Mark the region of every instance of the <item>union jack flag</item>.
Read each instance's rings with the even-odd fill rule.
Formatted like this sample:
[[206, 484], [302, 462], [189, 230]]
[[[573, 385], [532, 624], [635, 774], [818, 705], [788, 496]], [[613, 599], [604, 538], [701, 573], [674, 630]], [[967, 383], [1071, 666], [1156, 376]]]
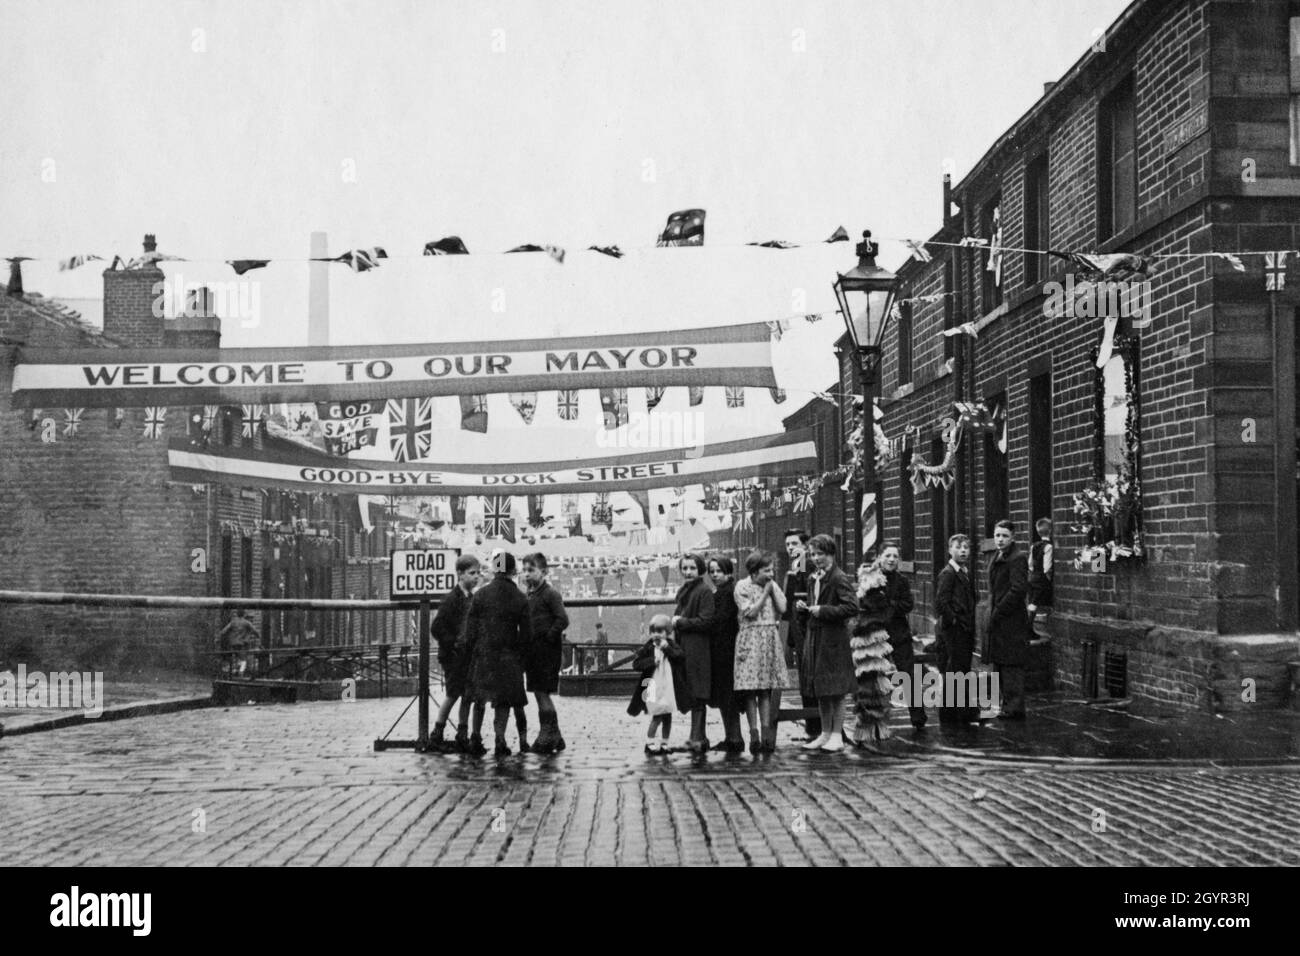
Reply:
[[221, 406], [213, 405], [205, 405], [203, 412], [203, 420], [202, 429], [206, 432], [211, 432], [215, 424], [216, 418]]
[[814, 507], [815, 489], [811, 486], [805, 486], [797, 489], [794, 505], [794, 511], [805, 511], [810, 510]]
[[63, 432], [64, 436], [72, 436], [78, 433], [84, 411], [84, 408], [75, 408], [73, 409], [64, 409], [65, 420]]
[[426, 458], [431, 448], [432, 434], [432, 399], [428, 398], [389, 400], [387, 404], [387, 414], [389, 422], [389, 439], [390, 449], [396, 461], [414, 461]]
[[577, 390], [560, 390], [557, 394], [557, 405], [559, 417], [566, 421], [574, 421], [578, 419], [579, 409], [579, 394]]
[[167, 408], [163, 407], [147, 407], [145, 411], [145, 423], [143, 431], [143, 437], [154, 439], [161, 437], [165, 423]]
[[1288, 251], [1266, 252], [1264, 256], [1265, 264], [1265, 285], [1266, 291], [1281, 291], [1285, 286]]
[[704, 396], [704, 390], [702, 386], [688, 386], [689, 392], [689, 406], [696, 406], [702, 404]]
[[629, 420], [628, 403], [628, 389], [615, 387], [617, 388], [600, 388], [600, 394], [604, 416], [604, 425], [606, 429], [614, 429], [627, 424]]
[[489, 537], [503, 538], [513, 544], [515, 540], [514, 526], [511, 508], [511, 499], [507, 496], [485, 496], [483, 500], [484, 506], [484, 534]]
[[744, 407], [745, 402], [743, 386], [725, 386], [725, 399], [727, 408], [737, 408]]
[[261, 426], [264, 414], [263, 405], [243, 405], [242, 436], [252, 438]]

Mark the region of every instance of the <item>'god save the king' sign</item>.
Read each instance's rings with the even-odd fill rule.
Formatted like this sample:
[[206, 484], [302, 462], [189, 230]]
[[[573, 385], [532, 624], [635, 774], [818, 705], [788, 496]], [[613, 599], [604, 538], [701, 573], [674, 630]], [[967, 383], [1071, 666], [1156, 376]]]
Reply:
[[438, 597], [446, 593], [458, 584], [455, 566], [460, 552], [454, 549], [405, 549], [391, 551], [390, 594], [393, 599]]

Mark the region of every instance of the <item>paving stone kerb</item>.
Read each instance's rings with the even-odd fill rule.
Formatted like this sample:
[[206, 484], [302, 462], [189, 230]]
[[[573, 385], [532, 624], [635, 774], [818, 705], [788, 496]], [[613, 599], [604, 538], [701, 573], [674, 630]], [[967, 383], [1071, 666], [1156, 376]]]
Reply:
[[1300, 822], [1292, 810], [1297, 774], [1290, 770], [1036, 768], [1000, 768], [933, 757], [905, 759], [874, 755], [808, 756], [787, 740], [772, 759], [710, 757], [701, 765], [684, 754], [647, 758], [640, 750], [646, 725], [625, 716], [618, 700], [564, 700], [562, 714], [570, 749], [555, 758], [516, 755], [501, 761], [373, 751], [373, 740], [391, 725], [406, 702], [392, 700], [205, 709], [0, 740], [0, 864], [562, 864], [905, 864], [928, 865], [1299, 864]]

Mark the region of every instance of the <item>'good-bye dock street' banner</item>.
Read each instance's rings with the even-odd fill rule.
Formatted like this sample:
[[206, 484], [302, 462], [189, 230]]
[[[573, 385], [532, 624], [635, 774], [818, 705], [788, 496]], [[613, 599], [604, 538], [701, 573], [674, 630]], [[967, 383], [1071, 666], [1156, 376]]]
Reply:
[[707, 481], [810, 473], [817, 469], [817, 453], [811, 430], [719, 443], [691, 449], [674, 449], [580, 460], [519, 464], [443, 464], [331, 458], [304, 450], [221, 448], [219, 453], [177, 438], [168, 447], [171, 480], [187, 483], [216, 482], [248, 487], [275, 487], [323, 493], [359, 493], [389, 495], [506, 495], [602, 492], [686, 485]]
[[13, 407], [103, 407], [265, 404], [633, 386], [739, 385], [773, 387], [770, 332], [766, 322], [743, 325], [564, 339], [465, 342], [424, 345], [205, 350], [155, 349], [24, 349], [13, 372]]

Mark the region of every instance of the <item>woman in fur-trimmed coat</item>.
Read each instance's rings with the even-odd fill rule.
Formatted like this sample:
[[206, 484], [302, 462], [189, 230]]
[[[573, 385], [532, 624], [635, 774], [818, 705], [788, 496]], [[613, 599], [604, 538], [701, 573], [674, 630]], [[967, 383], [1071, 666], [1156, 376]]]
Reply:
[[854, 742], [860, 744], [883, 740], [890, 736], [888, 725], [892, 687], [890, 677], [895, 670], [890, 657], [891, 649], [887, 627], [891, 609], [885, 574], [875, 564], [859, 567], [856, 594], [860, 610], [855, 622], [850, 644], [858, 687], [855, 694], [856, 727], [854, 733]]

